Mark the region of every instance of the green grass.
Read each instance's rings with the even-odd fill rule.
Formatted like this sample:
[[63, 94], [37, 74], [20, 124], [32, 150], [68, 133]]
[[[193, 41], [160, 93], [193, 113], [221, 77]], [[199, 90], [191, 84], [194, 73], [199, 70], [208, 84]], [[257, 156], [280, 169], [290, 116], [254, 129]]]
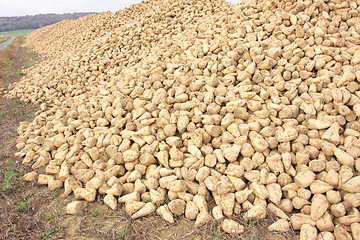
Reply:
[[30, 33], [35, 29], [21, 29], [23, 30], [18, 30], [10, 31], [0, 32], [0, 36], [4, 36], [19, 35], [25, 35]]
[[7, 171], [4, 178], [4, 182], [3, 191], [5, 191], [12, 188], [13, 187], [11, 182], [10, 181], [15, 175], [16, 174], [12, 171]]
[[15, 74], [20, 75], [27, 75], [20, 70], [16, 72], [15, 73]]
[[91, 214], [95, 217], [96, 217], [99, 211], [99, 209], [97, 208], [95, 209], [90, 210]]
[[15, 160], [11, 159], [5, 164], [8, 165], [6, 166], [15, 165], [16, 161], [15, 163]]
[[116, 239], [123, 239], [128, 231], [128, 229], [127, 228], [123, 228], [123, 229], [116, 232]]
[[58, 217], [58, 214], [56, 213], [51, 215], [45, 214], [44, 217], [45, 222], [46, 221], [50, 221]]
[[248, 226], [250, 227], [254, 224], [259, 222], [259, 220], [248, 219], [247, 222], [248, 222]]
[[6, 37], [0, 37], [0, 43], [4, 42], [9, 39]]
[[216, 238], [214, 239], [217, 240], [227, 240], [227, 238], [225, 236], [225, 232], [224, 232], [220, 230], [219, 230], [214, 233], [214, 234]]
[[42, 236], [41, 240], [46, 240], [52, 238], [52, 236], [55, 230], [56, 231], [57, 231], [63, 228], [63, 226], [59, 224], [57, 225], [54, 226], [54, 228], [53, 226], [51, 230], [46, 233], [43, 233]]
[[25, 210], [26, 212], [28, 208], [27, 201], [28, 200], [24, 199], [25, 200], [20, 202], [18, 208], [17, 206], [17, 210], [25, 212]]

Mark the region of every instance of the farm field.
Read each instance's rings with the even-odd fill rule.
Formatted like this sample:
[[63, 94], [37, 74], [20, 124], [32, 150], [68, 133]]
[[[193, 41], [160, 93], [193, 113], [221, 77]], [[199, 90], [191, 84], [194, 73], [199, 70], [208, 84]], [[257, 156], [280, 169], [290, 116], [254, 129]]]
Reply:
[[0, 43], [4, 42], [9, 38], [6, 37], [0, 37]]
[[21, 35], [25, 35], [30, 33], [35, 29], [21, 29], [23, 30], [18, 30], [10, 31], [0, 32], [0, 37], [5, 36]]

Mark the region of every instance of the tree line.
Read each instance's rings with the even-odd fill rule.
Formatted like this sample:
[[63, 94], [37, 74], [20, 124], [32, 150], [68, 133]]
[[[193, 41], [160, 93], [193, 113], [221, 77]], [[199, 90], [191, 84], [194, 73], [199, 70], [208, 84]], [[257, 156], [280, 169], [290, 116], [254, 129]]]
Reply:
[[30, 16], [30, 15], [18, 17], [0, 17], [0, 32], [16, 30], [25, 29], [35, 29], [50, 25], [63, 20], [68, 19], [76, 19], [90, 14], [94, 14], [94, 12], [81, 12], [77, 13], [54, 14], [42, 14]]

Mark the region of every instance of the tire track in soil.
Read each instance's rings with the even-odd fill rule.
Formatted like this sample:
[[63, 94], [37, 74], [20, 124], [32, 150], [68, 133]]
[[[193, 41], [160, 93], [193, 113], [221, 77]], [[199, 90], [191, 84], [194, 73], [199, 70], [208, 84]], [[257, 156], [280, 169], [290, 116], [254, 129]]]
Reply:
[[8, 46], [9, 45], [15, 40], [15, 37], [13, 37], [0, 44], [0, 51], [5, 50]]

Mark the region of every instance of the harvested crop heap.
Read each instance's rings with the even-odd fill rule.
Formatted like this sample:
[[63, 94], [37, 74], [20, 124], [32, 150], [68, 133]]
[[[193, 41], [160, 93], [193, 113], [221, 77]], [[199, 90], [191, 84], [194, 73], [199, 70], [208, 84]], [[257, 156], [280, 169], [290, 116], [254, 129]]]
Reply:
[[[169, 222], [174, 222], [174, 217], [184, 214], [187, 219], [196, 219], [196, 227], [205, 224], [212, 216], [216, 219], [226, 218], [243, 211], [245, 219], [264, 219], [270, 210], [281, 219], [269, 226], [269, 230], [286, 231], [290, 226], [299, 231], [301, 239], [359, 239], [360, 233], [360, 138], [360, 21], [359, 17], [360, 1], [269, 1], [243, 1], [239, 6], [211, 0], [191, 1], [170, 0], [166, 1], [146, 1], [114, 14], [104, 13], [58, 24], [36, 31], [29, 36], [28, 45], [36, 46], [38, 51], [53, 56], [40, 65], [28, 70], [22, 81], [11, 86], [7, 96], [17, 96], [26, 101], [37, 102], [46, 101], [32, 123], [22, 123], [18, 129], [18, 153], [35, 171], [25, 175], [24, 179], [46, 185], [52, 190], [64, 187], [66, 194], [74, 193], [75, 198], [93, 202], [97, 195], [105, 195], [103, 201], [114, 210], [119, 202], [125, 203], [125, 210], [133, 219], [156, 212]], [[245, 228], [233, 220], [227, 219], [221, 223], [226, 232], [241, 233]], [[82, 201], [76, 201], [68, 205], [68, 213], [77, 213]], [[210, 210], [207, 204], [212, 196], [217, 205]], [[96, 22], [92, 26], [86, 19]]]

